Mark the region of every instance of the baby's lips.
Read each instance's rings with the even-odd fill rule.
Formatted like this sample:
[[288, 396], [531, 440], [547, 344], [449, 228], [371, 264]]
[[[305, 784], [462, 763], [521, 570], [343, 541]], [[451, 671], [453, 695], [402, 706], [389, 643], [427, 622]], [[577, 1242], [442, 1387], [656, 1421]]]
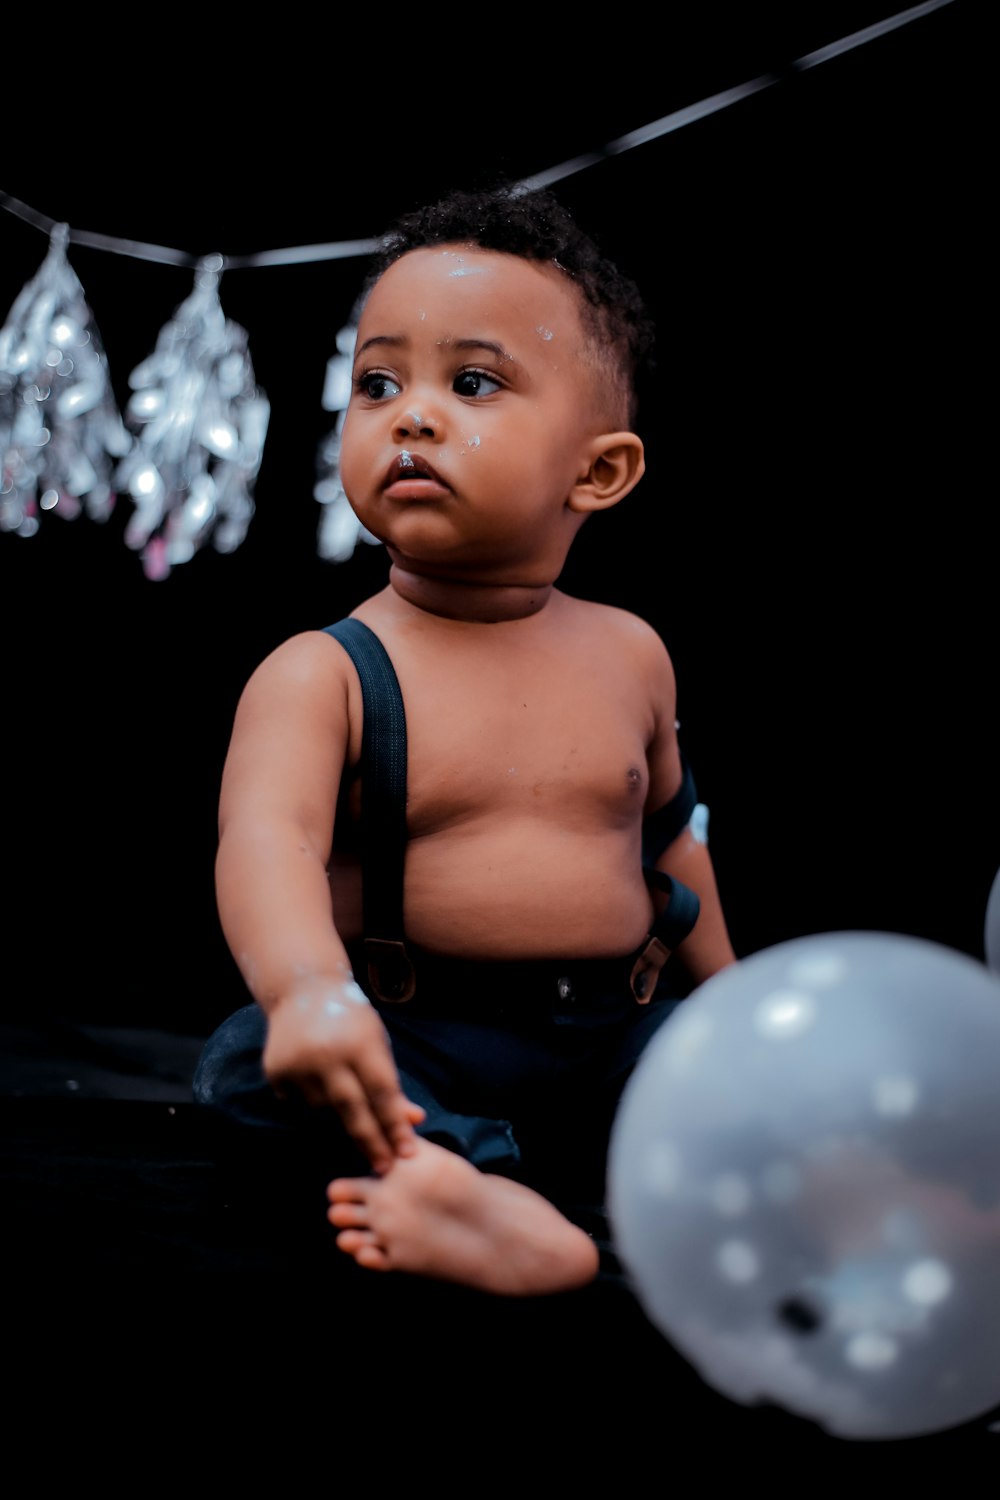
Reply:
[[402, 480], [428, 480], [446, 489], [450, 488], [430, 463], [419, 454], [403, 449], [392, 461], [388, 467], [384, 480], [384, 488], [388, 488]]

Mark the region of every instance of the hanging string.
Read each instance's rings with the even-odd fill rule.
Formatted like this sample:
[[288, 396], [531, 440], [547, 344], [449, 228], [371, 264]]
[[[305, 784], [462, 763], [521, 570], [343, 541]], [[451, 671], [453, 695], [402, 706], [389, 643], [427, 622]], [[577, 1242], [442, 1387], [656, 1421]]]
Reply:
[[[791, 74], [806, 71], [889, 34], [951, 3], [955, 0], [928, 0], [907, 8], [788, 63], [778, 72], [768, 73], [670, 113], [599, 148], [521, 180], [516, 186], [525, 192], [545, 187], [616, 155], [645, 144], [727, 108], [779, 82]], [[376, 238], [364, 238], [267, 250], [240, 256], [223, 256], [224, 271], [272, 265], [308, 264], [334, 259], [363, 257], [374, 252], [380, 241]], [[195, 268], [204, 256], [173, 249], [70, 228], [69, 242], [147, 260]], [[0, 204], [49, 236], [57, 222], [0, 190]]]
[[[373, 253], [381, 241], [370, 238], [279, 248], [238, 256], [207, 256], [67, 227], [1, 190], [0, 205], [51, 238], [50, 258], [15, 303], [0, 338], [0, 529], [26, 536], [38, 531], [38, 510], [51, 509], [69, 518], [84, 506], [94, 519], [105, 519], [114, 504], [103, 461], [122, 446], [104, 393], [91, 409], [65, 398], [43, 409], [63, 418], [47, 424], [41, 413], [52, 389], [36, 376], [54, 368], [63, 380], [64, 360], [55, 323], [34, 317], [30, 349], [25, 324], [25, 303], [45, 301], [44, 282], [57, 276], [89, 333], [92, 373], [99, 368], [106, 385], [106, 366], [93, 320], [64, 254], [69, 243], [196, 271], [196, 291], [161, 332], [156, 351], [129, 379], [137, 394], [128, 405], [132, 447], [121, 455], [114, 482], [126, 485], [135, 509], [125, 539], [141, 553], [147, 577], [163, 578], [211, 537], [219, 551], [233, 551], [242, 540], [253, 512], [252, 488], [261, 460], [269, 410], [265, 395], [254, 385], [245, 332], [224, 318], [218, 300], [218, 278], [223, 271], [364, 257]], [[524, 193], [538, 190], [725, 109], [791, 76], [846, 54], [946, 6], [954, 0], [925, 0], [760, 76], [672, 112], [599, 148], [520, 180], [514, 187]], [[322, 406], [339, 414], [336, 427], [318, 447], [315, 497], [323, 509], [317, 538], [320, 555], [333, 562], [348, 559], [359, 541], [376, 541], [356, 520], [339, 483], [340, 435], [347, 403], [357, 317], [338, 332], [325, 383]], [[41, 452], [56, 438], [51, 454], [66, 449], [74, 477], [45, 463]], [[87, 459], [96, 477], [89, 489], [80, 488]], [[71, 408], [80, 420], [70, 441], [67, 414]]]

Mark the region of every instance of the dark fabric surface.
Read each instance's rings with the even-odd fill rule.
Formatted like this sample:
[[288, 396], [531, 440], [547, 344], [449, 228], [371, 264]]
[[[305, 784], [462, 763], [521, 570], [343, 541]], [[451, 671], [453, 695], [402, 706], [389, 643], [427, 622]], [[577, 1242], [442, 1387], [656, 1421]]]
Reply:
[[[707, 1386], [648, 1321], [620, 1269], [610, 1268], [583, 1291], [547, 1298], [497, 1299], [461, 1287], [363, 1271], [334, 1249], [327, 1224], [296, 1200], [295, 1185], [222, 1152], [211, 1119], [189, 1102], [185, 1067], [201, 1040], [140, 1033], [78, 1034], [76, 1053], [48, 1051], [56, 1035], [30, 1037], [23, 1028], [5, 1035], [0, 1079], [2, 1250], [7, 1366], [16, 1376], [7, 1412], [15, 1453], [21, 1444], [35, 1466], [57, 1431], [106, 1436], [105, 1470], [122, 1443], [221, 1443], [219, 1423], [238, 1416], [243, 1429], [227, 1459], [248, 1462], [290, 1422], [307, 1447], [344, 1430], [386, 1447], [379, 1461], [405, 1464], [392, 1434], [448, 1428], [449, 1452], [484, 1455], [498, 1435], [504, 1439], [491, 1463], [540, 1475], [647, 1483], [650, 1464], [697, 1462], [719, 1475], [753, 1462], [838, 1463], [861, 1475], [896, 1475], [933, 1453], [990, 1451], [1000, 1438], [985, 1422], [906, 1441], [847, 1443], [777, 1409], [736, 1405]], [[70, 1462], [58, 1443], [49, 1459]]]

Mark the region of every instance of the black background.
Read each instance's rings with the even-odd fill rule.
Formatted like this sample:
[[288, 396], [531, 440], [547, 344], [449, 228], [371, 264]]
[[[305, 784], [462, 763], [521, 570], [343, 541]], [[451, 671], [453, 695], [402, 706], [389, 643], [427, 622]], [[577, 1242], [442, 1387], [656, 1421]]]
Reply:
[[[982, 958], [985, 904], [1000, 861], [993, 474], [986, 461], [985, 168], [979, 74], [986, 49], [982, 9], [960, 0], [805, 72], [792, 61], [897, 10], [891, 5], [804, 6], [779, 23], [767, 8], [699, 9], [699, 25], [576, 18], [565, 35], [527, 15], [445, 16], [383, 12], [333, 26], [324, 43], [289, 24], [265, 39], [214, 44], [191, 32], [66, 48], [29, 87], [0, 149], [0, 188], [55, 223], [190, 253], [232, 255], [376, 236], [401, 210], [498, 172], [517, 179], [587, 154], [690, 103], [773, 71], [774, 84], [708, 118], [568, 175], [554, 190], [644, 288], [660, 330], [661, 374], [643, 419], [648, 475], [627, 503], [584, 528], [562, 581], [566, 589], [636, 610], [660, 630], [676, 662], [683, 739], [711, 814], [712, 850], [736, 948], [744, 954], [804, 933], [862, 928], [917, 934]], [[216, 921], [213, 887], [216, 796], [233, 710], [249, 672], [287, 634], [336, 620], [385, 580], [382, 549], [364, 546], [344, 565], [317, 557], [316, 451], [336, 419], [321, 406], [325, 366], [362, 280], [361, 259], [226, 270], [220, 286], [225, 314], [243, 327], [272, 414], [248, 538], [232, 556], [207, 547], [161, 582], [150, 582], [123, 541], [125, 498], [107, 524], [46, 516], [35, 538], [0, 535], [3, 666], [4, 990], [9, 1012], [205, 1032], [245, 997]], [[131, 372], [192, 286], [192, 270], [70, 244], [123, 410]], [[9, 306], [46, 255], [46, 235], [19, 215], [0, 214], [0, 301]]]

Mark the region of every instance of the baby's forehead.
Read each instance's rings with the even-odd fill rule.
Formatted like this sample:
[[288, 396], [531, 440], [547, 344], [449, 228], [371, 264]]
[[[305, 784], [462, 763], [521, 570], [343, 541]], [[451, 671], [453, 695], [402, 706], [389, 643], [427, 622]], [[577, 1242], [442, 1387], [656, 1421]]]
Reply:
[[558, 269], [554, 263], [484, 246], [472, 241], [457, 240], [417, 246], [406, 250], [385, 269], [380, 280], [396, 272], [429, 267], [437, 268], [443, 275], [457, 280], [467, 275], [482, 274], [491, 267], [512, 269], [523, 268], [544, 273]]
[[458, 241], [409, 249], [383, 271], [368, 293], [364, 311], [385, 309], [389, 305], [402, 311], [408, 306], [421, 318], [468, 312], [517, 320], [545, 317], [564, 335], [587, 336], [583, 294], [556, 264], [482, 247], [476, 244]]

